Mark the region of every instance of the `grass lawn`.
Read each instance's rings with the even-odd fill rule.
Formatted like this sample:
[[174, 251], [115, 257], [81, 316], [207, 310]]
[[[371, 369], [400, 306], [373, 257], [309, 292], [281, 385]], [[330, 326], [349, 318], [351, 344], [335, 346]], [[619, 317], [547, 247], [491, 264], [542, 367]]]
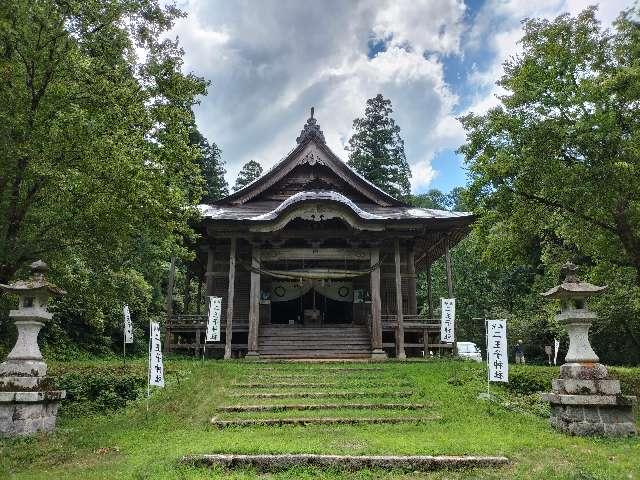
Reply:
[[[498, 387], [491, 387], [502, 400], [493, 402], [478, 399], [478, 394], [486, 390], [485, 375], [482, 365], [459, 361], [393, 362], [371, 365], [379, 370], [353, 372], [336, 370], [335, 366], [360, 367], [367, 364], [280, 364], [168, 359], [165, 368], [180, 375], [169, 375], [166, 388], [153, 390], [147, 416], [143, 399], [132, 402], [128, 407], [113, 414], [75, 417], [63, 408], [55, 434], [16, 440], [0, 440], [0, 478], [31, 479], [122, 479], [279, 478], [363, 478], [406, 478], [611, 479], [640, 479], [640, 439], [615, 440], [575, 438], [556, 433], [548, 425], [547, 419], [539, 415], [540, 405], [530, 405]], [[513, 462], [502, 468], [403, 474], [399, 472], [365, 471], [349, 473], [301, 468], [270, 474], [260, 474], [250, 470], [231, 471], [184, 467], [177, 462], [182, 455], [199, 453], [330, 453], [343, 454], [506, 455]], [[281, 387], [272, 391], [374, 391], [379, 392], [412, 391], [409, 398], [288, 398], [268, 399], [228, 398], [236, 382], [289, 382], [299, 374], [305, 375], [300, 382], [336, 384], [323, 388]], [[213, 415], [220, 419], [337, 416], [359, 417], [402, 416], [436, 417], [422, 423], [369, 425], [252, 427], [214, 428], [208, 424]], [[216, 406], [236, 404], [363, 403], [376, 401], [394, 403], [417, 403], [429, 405], [423, 410], [355, 410], [236, 413], [215, 413]], [[92, 364], [50, 364], [51, 372], [104, 365], [99, 361]], [[144, 361], [138, 361], [132, 368], [144, 369]], [[254, 392], [266, 392], [268, 388], [253, 388]]]

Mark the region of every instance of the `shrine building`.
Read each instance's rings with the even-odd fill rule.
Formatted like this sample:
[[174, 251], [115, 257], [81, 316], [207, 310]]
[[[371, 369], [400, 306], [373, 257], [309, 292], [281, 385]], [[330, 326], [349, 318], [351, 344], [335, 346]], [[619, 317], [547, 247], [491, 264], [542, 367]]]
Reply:
[[[449, 296], [454, 297], [449, 250], [465, 237], [474, 218], [471, 214], [413, 207], [389, 195], [359, 175], [329, 149], [312, 112], [297, 139], [295, 148], [282, 160], [253, 183], [210, 205], [201, 205], [199, 254], [188, 273], [187, 285], [197, 277], [204, 289], [197, 303], [196, 314], [170, 314], [166, 327], [168, 351], [192, 350], [198, 355], [204, 347], [206, 296], [222, 297], [221, 343], [206, 343], [206, 352], [212, 355], [266, 359], [383, 359], [389, 357], [421, 356], [433, 348], [451, 348], [452, 344], [440, 344], [440, 319], [434, 319], [430, 269], [434, 261], [445, 255]], [[416, 297], [416, 274], [426, 270], [428, 277], [428, 300], [425, 315], [420, 315]], [[190, 298], [185, 298], [185, 309], [188, 313]]]

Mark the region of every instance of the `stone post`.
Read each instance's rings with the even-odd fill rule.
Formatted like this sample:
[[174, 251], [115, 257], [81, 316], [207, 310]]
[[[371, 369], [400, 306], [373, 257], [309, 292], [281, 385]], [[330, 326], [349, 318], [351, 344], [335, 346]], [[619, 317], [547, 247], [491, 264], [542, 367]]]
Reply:
[[552, 393], [544, 393], [542, 398], [551, 404], [551, 415], [550, 422], [553, 427], [565, 433], [582, 436], [593, 435], [616, 436], [635, 435], [637, 431], [633, 413], [633, 406], [637, 397], [621, 395], [620, 381], [609, 378], [607, 367], [599, 363], [599, 359], [590, 344], [588, 334], [592, 322], [598, 316], [587, 309], [586, 300], [589, 296], [599, 293], [606, 288], [579, 281], [576, 273], [577, 267], [571, 263], [567, 263], [561, 270], [565, 278], [562, 284], [551, 289], [542, 295], [548, 298], [559, 299], [561, 304], [561, 312], [555, 318], [567, 328], [570, 343], [565, 362], [561, 367], [560, 378], [552, 381]]
[[0, 285], [1, 290], [18, 295], [19, 305], [17, 310], [11, 310], [9, 316], [15, 320], [18, 336], [15, 346], [0, 367], [0, 437], [8, 437], [33, 434], [40, 431], [48, 432], [54, 430], [59, 402], [65, 397], [66, 392], [62, 390], [53, 390], [46, 375], [47, 369], [38, 345], [37, 339], [39, 331], [52, 316], [47, 310], [48, 299], [50, 295], [60, 295], [66, 292], [47, 282], [44, 275], [47, 270], [46, 264], [40, 260], [31, 265], [32, 274], [30, 280], [18, 281], [8, 285]]

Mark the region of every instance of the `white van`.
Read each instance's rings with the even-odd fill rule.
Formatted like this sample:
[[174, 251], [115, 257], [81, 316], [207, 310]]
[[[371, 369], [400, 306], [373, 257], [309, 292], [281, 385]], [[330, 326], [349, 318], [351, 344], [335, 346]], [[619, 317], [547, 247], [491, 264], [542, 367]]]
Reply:
[[482, 357], [481, 350], [477, 347], [475, 343], [471, 342], [456, 342], [459, 357], [464, 358], [470, 359], [478, 362], [482, 362]]

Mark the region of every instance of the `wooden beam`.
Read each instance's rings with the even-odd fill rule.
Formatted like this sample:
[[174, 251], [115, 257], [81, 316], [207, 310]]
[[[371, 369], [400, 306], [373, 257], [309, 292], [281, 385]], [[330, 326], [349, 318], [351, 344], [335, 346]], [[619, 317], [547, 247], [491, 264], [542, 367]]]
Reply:
[[247, 357], [257, 358], [259, 356], [258, 349], [259, 310], [260, 282], [260, 275], [259, 273], [261, 252], [259, 248], [252, 247], [252, 270], [250, 274], [250, 300], [248, 343], [248, 350]]
[[234, 303], [235, 278], [236, 262], [236, 238], [231, 238], [230, 243], [229, 263], [228, 282], [227, 308], [226, 319], [225, 342], [225, 348], [224, 359], [231, 359], [231, 354], [233, 325]]
[[[381, 309], [380, 274], [379, 266], [373, 269], [370, 275], [371, 283], [371, 314], [372, 318], [371, 327], [372, 351], [372, 359], [383, 359], [387, 357], [382, 347], [382, 332]], [[379, 247], [373, 247], [371, 251], [370, 261], [372, 266], [378, 264], [379, 260], [380, 251]]]
[[266, 249], [261, 252], [261, 261], [274, 261], [286, 259], [289, 260], [306, 260], [310, 259], [319, 260], [370, 260], [370, 253], [368, 249], [352, 248], [320, 248], [316, 249], [312, 248], [274, 248], [272, 249]]
[[395, 249], [395, 278], [396, 300], [396, 316], [397, 320], [396, 335], [396, 354], [398, 359], [406, 359], [404, 340], [403, 302], [401, 286], [401, 274], [400, 251], [400, 242], [397, 238], [394, 243]]

